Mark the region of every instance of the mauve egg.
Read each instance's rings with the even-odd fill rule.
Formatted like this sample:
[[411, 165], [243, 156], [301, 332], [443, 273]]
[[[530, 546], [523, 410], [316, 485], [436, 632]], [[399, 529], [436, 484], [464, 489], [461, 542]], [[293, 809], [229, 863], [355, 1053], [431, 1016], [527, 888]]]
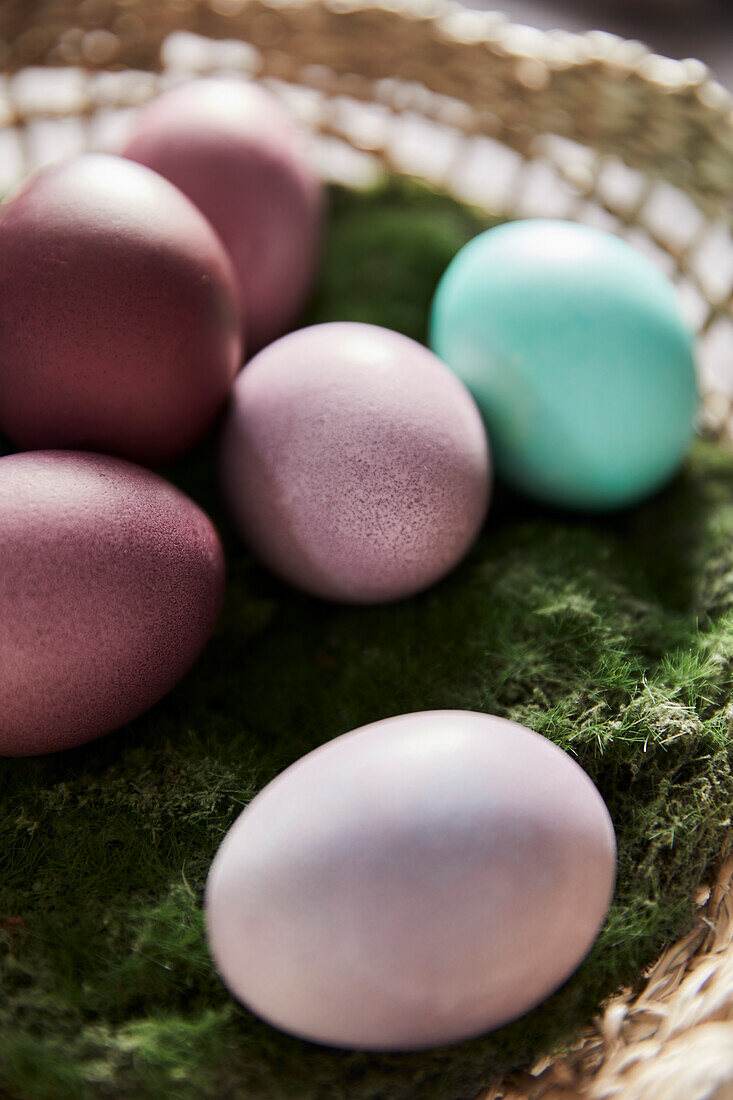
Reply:
[[277, 99], [263, 87], [234, 78], [205, 78], [168, 90], [141, 110], [123, 154], [156, 170], [180, 188], [207, 215], [231, 254], [238, 275], [249, 348], [258, 349], [282, 333], [295, 320], [305, 304], [315, 277], [322, 217], [322, 187], [305, 154], [302, 137]]
[[181, 192], [151, 170], [118, 157], [89, 154], [44, 169], [29, 180], [0, 211], [0, 428], [22, 449], [69, 447], [112, 453], [148, 464], [162, 463], [182, 454], [210, 427], [222, 405], [243, 356], [235, 274], [221, 242], [205, 218]]
[[474, 712], [433, 711], [385, 719], [332, 740], [293, 764], [261, 791], [229, 830], [212, 864], [206, 890], [206, 920], [211, 951], [222, 978], [236, 997], [267, 1021], [298, 1036], [329, 1045], [375, 1050], [409, 1050], [456, 1042], [508, 1023], [544, 999], [571, 975], [589, 950], [603, 923], [614, 889], [616, 852], [613, 825], [600, 794], [580, 767], [553, 743], [514, 722]]
[[222, 452], [222, 485], [234, 519], [246, 542], [275, 573], [312, 594], [335, 600], [364, 603], [398, 599], [425, 588], [453, 568], [474, 541], [486, 513], [490, 487], [490, 454], [482, 419], [472, 398], [458, 378], [427, 349], [402, 335], [372, 325], [342, 321], [314, 326], [283, 337], [260, 353], [238, 377], [224, 430]]
[[39, 451], [0, 458], [0, 755], [33, 755], [71, 747], [103, 735], [141, 714], [173, 687], [193, 663], [213, 630], [223, 596], [224, 562], [219, 537], [207, 516], [187, 497], [157, 475], [120, 459], [73, 451]]

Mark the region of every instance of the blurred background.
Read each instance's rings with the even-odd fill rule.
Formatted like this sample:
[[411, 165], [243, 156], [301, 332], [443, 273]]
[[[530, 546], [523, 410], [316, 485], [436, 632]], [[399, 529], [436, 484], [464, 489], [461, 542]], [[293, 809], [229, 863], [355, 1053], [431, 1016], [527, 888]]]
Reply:
[[512, 20], [546, 30], [558, 28], [579, 32], [595, 29], [604, 30], [626, 38], [639, 39], [656, 52], [677, 58], [698, 57], [707, 63], [715, 72], [719, 80], [733, 90], [733, 0], [492, 0], [464, 0], [470, 7], [503, 10]]

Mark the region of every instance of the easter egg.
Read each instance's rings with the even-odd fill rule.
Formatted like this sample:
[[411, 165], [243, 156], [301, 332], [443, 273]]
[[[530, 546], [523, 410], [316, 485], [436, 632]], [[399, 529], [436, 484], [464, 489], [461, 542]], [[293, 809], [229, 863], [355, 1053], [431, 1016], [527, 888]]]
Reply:
[[495, 227], [469, 242], [447, 267], [431, 308], [431, 347], [457, 372], [476, 398], [489, 429], [498, 474], [519, 490], [548, 503], [586, 510], [614, 508], [632, 503], [661, 487], [679, 468], [692, 437], [697, 398], [691, 334], [680, 317], [673, 284], [644, 256], [621, 239], [598, 229], [563, 221], [528, 220]]
[[303, 590], [328, 599], [364, 603], [398, 599], [425, 588], [449, 571], [470, 547], [485, 517], [490, 487], [490, 458], [484, 427], [473, 399], [457, 377], [425, 348], [405, 336], [371, 325], [343, 322], [315, 326], [287, 335], [258, 354], [237, 379], [224, 428], [222, 448], [222, 486], [233, 518], [245, 541], [272, 571]]
[[488, 1031], [524, 1014], [567, 979], [590, 949], [605, 919], [615, 880], [615, 836], [609, 814], [596, 788], [577, 764], [553, 743], [514, 722], [470, 711], [433, 711], [385, 719], [332, 740], [294, 763], [261, 791], [232, 825], [213, 861], [206, 888], [206, 920], [210, 948], [223, 981], [241, 1002], [275, 1026], [318, 1043], [373, 1050], [409, 1050], [451, 1043]]
[[142, 713], [173, 687], [193, 663], [213, 630], [223, 596], [224, 562], [218, 535], [206, 515], [188, 498], [157, 475], [119, 459], [82, 452], [42, 451], [0, 457], [0, 756], [37, 755], [77, 745], [114, 730]]
[[180, 188], [207, 216], [230, 252], [239, 278], [241, 304], [250, 348], [255, 351], [285, 331], [298, 317], [312, 288], [317, 263], [322, 211], [322, 188], [304, 153], [302, 137], [277, 99], [263, 87], [234, 78], [209, 78], [196, 80], [167, 91], [141, 110], [123, 154], [156, 170]]
[[0, 211], [0, 428], [21, 449], [74, 448], [111, 453], [147, 464], [163, 463], [184, 453], [210, 427], [223, 404], [241, 360], [241, 329], [235, 275], [220, 240], [196, 207], [171, 184], [148, 169], [118, 157], [90, 154], [40, 170]]

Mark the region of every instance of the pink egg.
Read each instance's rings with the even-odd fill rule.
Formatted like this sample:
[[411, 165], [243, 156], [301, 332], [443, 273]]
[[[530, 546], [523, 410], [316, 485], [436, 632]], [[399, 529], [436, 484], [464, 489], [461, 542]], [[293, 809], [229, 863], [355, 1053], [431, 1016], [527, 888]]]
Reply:
[[303, 151], [302, 138], [275, 97], [262, 87], [233, 78], [200, 79], [165, 92], [139, 113], [136, 126], [122, 154], [156, 170], [179, 187], [206, 214], [230, 252], [238, 275], [249, 348], [257, 350], [289, 328], [303, 309], [314, 281], [322, 216], [322, 188]]
[[490, 485], [490, 455], [482, 420], [473, 399], [458, 378], [424, 347], [402, 335], [371, 325], [346, 322], [319, 325], [288, 335], [261, 352], [238, 377], [224, 432], [222, 454], [222, 485], [234, 520], [247, 543], [275, 573], [312, 594], [335, 600], [363, 603], [397, 599], [425, 588], [453, 568], [474, 541], [486, 514]]
[[224, 562], [219, 537], [207, 516], [188, 498], [157, 475], [119, 459], [72, 451], [47, 451], [10, 455], [0, 461], [0, 755], [34, 755], [78, 745], [107, 733], [141, 714], [174, 686], [195, 660], [214, 627], [223, 596]]
[[331, 1045], [372, 1050], [410, 1050], [459, 1041], [503, 1025], [528, 1011], [567, 979], [590, 949], [603, 923], [613, 893], [616, 851], [613, 825], [599, 793], [579, 766], [552, 742], [511, 721], [472, 712], [438, 710], [386, 719], [332, 740], [296, 762], [260, 792], [229, 830], [211, 867], [206, 890], [207, 932], [217, 969], [234, 995], [267, 1021], [300, 1037]]
[[171, 184], [148, 169], [121, 158], [90, 154], [41, 170], [0, 211], [0, 427], [19, 448], [72, 447], [116, 454], [148, 464], [163, 463], [183, 453], [211, 426], [224, 401], [241, 361], [241, 328], [234, 271], [218, 237], [200, 212]]

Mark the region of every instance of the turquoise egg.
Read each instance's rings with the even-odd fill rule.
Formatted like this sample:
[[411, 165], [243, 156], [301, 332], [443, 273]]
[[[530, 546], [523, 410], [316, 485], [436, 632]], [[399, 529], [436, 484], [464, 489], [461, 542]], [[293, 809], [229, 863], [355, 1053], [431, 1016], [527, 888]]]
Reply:
[[475, 397], [487, 425], [499, 476], [520, 490], [547, 503], [587, 510], [609, 509], [630, 504], [662, 486], [680, 466], [691, 439], [697, 403], [692, 334], [680, 317], [674, 285], [643, 255], [621, 239], [595, 228], [559, 220], [525, 220], [498, 226], [474, 238], [456, 256], [444, 274], [432, 304], [430, 341], [434, 351], [456, 371]]

